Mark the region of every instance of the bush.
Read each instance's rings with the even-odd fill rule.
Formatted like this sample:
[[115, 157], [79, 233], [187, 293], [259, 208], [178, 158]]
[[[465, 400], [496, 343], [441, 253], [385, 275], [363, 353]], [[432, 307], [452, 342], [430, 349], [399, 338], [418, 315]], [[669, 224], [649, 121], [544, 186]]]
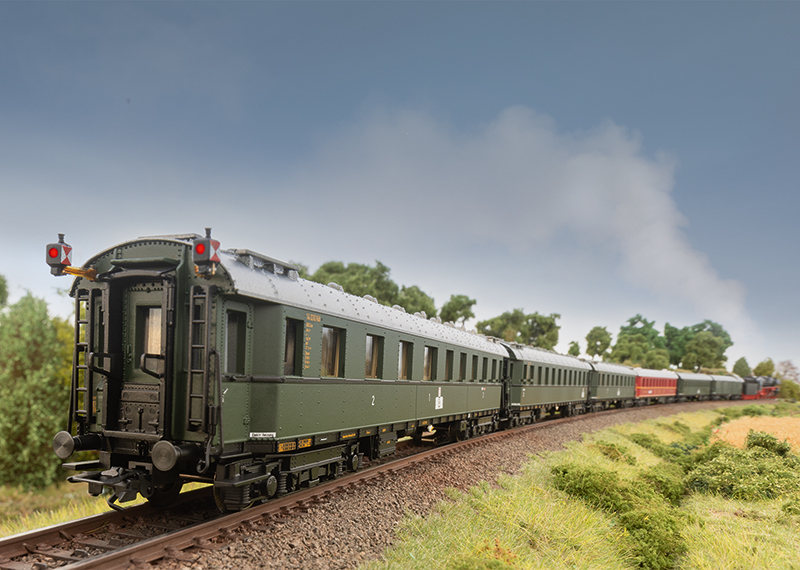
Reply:
[[787, 440], [780, 442], [774, 435], [764, 432], [758, 432], [752, 429], [748, 433], [745, 443], [746, 449], [762, 448], [782, 457], [787, 457], [791, 450], [791, 446]]
[[785, 495], [792, 495], [800, 491], [800, 460], [789, 452], [788, 442], [780, 443], [773, 435], [751, 431], [747, 439], [747, 448], [742, 450], [728, 446], [716, 446], [714, 452], [705, 454], [688, 477], [688, 486], [694, 490], [719, 494], [725, 497], [741, 500], [771, 499]]
[[679, 465], [662, 462], [651, 467], [640, 475], [644, 487], [651, 488], [674, 506], [678, 506], [685, 492], [684, 471]]
[[605, 456], [614, 461], [624, 461], [631, 465], [635, 465], [637, 461], [635, 457], [631, 455], [628, 449], [624, 446], [615, 443], [603, 442], [601, 441], [594, 444], [597, 449]]
[[[642, 567], [654, 570], [666, 570], [674, 567], [678, 559], [687, 549], [680, 533], [683, 523], [682, 517], [674, 512], [664, 498], [651, 487], [622, 480], [616, 472], [570, 463], [565, 463], [553, 467], [554, 483], [557, 488], [570, 494], [582, 498], [597, 507], [615, 513], [620, 523], [634, 539], [636, 557]], [[675, 482], [676, 472], [670, 474], [649, 472], [651, 478]]]
[[63, 374], [68, 368], [63, 365], [64, 349], [58, 333], [59, 325], [48, 317], [46, 303], [28, 294], [0, 315], [0, 405], [3, 409], [0, 419], [0, 484], [31, 488], [47, 486], [58, 478], [59, 462], [51, 449], [54, 434], [65, 427], [69, 394]]

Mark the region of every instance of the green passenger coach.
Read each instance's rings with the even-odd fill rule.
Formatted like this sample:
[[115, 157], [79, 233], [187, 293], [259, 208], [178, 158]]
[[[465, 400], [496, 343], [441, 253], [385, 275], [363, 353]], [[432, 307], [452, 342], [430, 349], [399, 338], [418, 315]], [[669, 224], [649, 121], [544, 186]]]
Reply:
[[567, 416], [585, 411], [588, 377], [592, 367], [584, 361], [570, 356], [561, 355], [547, 350], [516, 344], [504, 344], [511, 358], [509, 385], [510, 415], [513, 423], [531, 423], [545, 415], [560, 412], [562, 416]]
[[53, 273], [78, 275], [70, 291], [76, 300], [76, 336], [69, 431], [57, 434], [53, 449], [64, 460], [77, 450], [99, 450], [99, 460], [64, 465], [83, 472], [70, 480], [88, 483], [91, 495], [111, 488], [110, 504], [131, 500], [139, 493], [156, 503], [170, 502], [186, 479], [213, 482], [220, 507], [234, 509], [357, 469], [365, 455], [373, 460], [394, 451], [398, 438], [433, 433], [438, 440], [455, 440], [498, 428], [508, 354], [503, 346], [483, 337], [378, 303], [373, 298], [348, 295], [334, 284], [323, 285], [300, 279], [294, 266], [245, 249], [222, 250], [209, 234], [204, 238], [194, 235], [142, 238], [115, 246], [91, 258], [80, 270], [61, 262], [60, 244], [51, 244]]

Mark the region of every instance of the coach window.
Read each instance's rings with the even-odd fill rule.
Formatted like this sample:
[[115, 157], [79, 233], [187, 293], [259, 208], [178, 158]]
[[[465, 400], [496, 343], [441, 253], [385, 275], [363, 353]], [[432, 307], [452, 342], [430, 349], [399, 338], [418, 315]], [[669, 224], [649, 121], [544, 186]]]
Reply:
[[301, 335], [303, 328], [303, 322], [298, 320], [286, 318], [285, 343], [285, 348], [283, 372], [284, 375], [297, 375], [301, 367], [302, 351], [302, 340]]
[[492, 359], [492, 366], [491, 371], [492, 369], [491, 375], [491, 379], [496, 379], [497, 377], [497, 359]]
[[[137, 353], [139, 357], [144, 354], [160, 355], [162, 351], [161, 345], [162, 319], [162, 311], [161, 307], [143, 307], [139, 306], [137, 311], [139, 311], [137, 324], [139, 328], [137, 331], [137, 343], [140, 348]], [[136, 366], [139, 367], [139, 358], [136, 361]]]
[[473, 355], [472, 364], [472, 375], [471, 380], [474, 380], [473, 381], [478, 379], [478, 364], [479, 358], [477, 355]]
[[451, 350], [446, 350], [445, 373], [445, 380], [450, 381], [454, 380], [453, 379], [454, 352]]
[[344, 331], [336, 328], [323, 326], [322, 337], [322, 360], [321, 375], [324, 377], [343, 377], [343, 368], [344, 362], [342, 346], [344, 341]]
[[378, 336], [366, 334], [365, 361], [365, 378], [382, 378], [383, 361], [383, 338]]
[[466, 381], [467, 371], [467, 354], [462, 352], [460, 355], [460, 360], [459, 381]]
[[247, 315], [243, 312], [232, 310], [228, 310], [226, 316], [225, 371], [230, 374], [245, 374], [246, 341], [246, 335]]
[[488, 357], [483, 357], [482, 362], [482, 373], [481, 380], [484, 381], [487, 379], [488, 371]]
[[412, 362], [413, 346], [411, 342], [401, 341], [400, 340], [399, 345], [398, 379], [405, 380], [409, 380], [412, 368]]
[[433, 347], [425, 346], [423, 355], [424, 363], [423, 380], [427, 381], [431, 380], [436, 381], [436, 374], [438, 363], [438, 349]]

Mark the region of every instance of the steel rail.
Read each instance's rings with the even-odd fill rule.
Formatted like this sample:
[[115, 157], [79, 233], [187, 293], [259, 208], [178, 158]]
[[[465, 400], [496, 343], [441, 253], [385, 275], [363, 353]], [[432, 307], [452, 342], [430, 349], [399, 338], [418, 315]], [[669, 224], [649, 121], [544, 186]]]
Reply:
[[[547, 420], [479, 436], [459, 442], [443, 445], [359, 471], [249, 508], [147, 539], [79, 561], [60, 566], [64, 570], [83, 570], [101, 568], [110, 570], [144, 566], [163, 558], [172, 558], [184, 561], [194, 561], [199, 555], [184, 552], [191, 548], [216, 549], [222, 546], [212, 541], [234, 531], [238, 528], [288, 516], [295, 511], [303, 511], [337, 493], [348, 491], [364, 485], [370, 480], [383, 478], [394, 472], [425, 462], [437, 456], [444, 456], [491, 442], [513, 437], [532, 431], [606, 415], [646, 409], [651, 410], [669, 406], [665, 404], [642, 407], [628, 407]], [[41, 544], [55, 544], [63, 532], [73, 533], [90, 532], [129, 517], [164, 512], [147, 505], [107, 513], [6, 538], [0, 540], [0, 555], [10, 558], [31, 552], [24, 545], [34, 540]], [[180, 497], [198, 498], [200, 490], [184, 493]], [[11, 561], [10, 567], [24, 568]], [[5, 564], [0, 560], [0, 569]], [[734, 400], [726, 404], [736, 404]]]

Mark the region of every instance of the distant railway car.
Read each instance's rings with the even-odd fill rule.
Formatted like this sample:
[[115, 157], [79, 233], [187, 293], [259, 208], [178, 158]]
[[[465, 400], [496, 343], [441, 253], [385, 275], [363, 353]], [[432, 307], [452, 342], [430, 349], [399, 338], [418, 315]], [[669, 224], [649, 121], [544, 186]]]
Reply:
[[510, 404], [509, 413], [513, 423], [531, 423], [546, 414], [558, 412], [565, 416], [586, 411], [588, 377], [592, 367], [583, 360], [541, 349], [515, 344], [503, 343], [509, 354], [509, 390]]
[[634, 370], [636, 375], [635, 380], [636, 395], [637, 403], [641, 405], [656, 403], [666, 403], [674, 400], [678, 391], [678, 376], [675, 372], [667, 370], [655, 370], [640, 368]]
[[696, 373], [678, 372], [678, 400], [706, 400], [711, 398], [713, 379], [710, 375]]
[[713, 398], [729, 400], [736, 399], [741, 399], [744, 389], [744, 382], [741, 377], [734, 375], [711, 375], [713, 380], [712, 391]]
[[629, 367], [612, 363], [598, 362], [591, 362], [589, 397], [589, 406], [594, 410], [606, 409], [610, 406], [620, 407], [632, 404], [635, 398], [636, 386], [636, 373]]
[[742, 399], [751, 399], [776, 398], [779, 390], [779, 382], [776, 378], [760, 376], [758, 377], [748, 376], [743, 379], [744, 385]]
[[[429, 429], [454, 440], [497, 428], [508, 351], [498, 343], [376, 302], [299, 278], [294, 266], [248, 250], [220, 250], [216, 240], [192, 235], [143, 238], [117, 245], [89, 259], [72, 286], [77, 322], [70, 419], [76, 430], [57, 434], [53, 449], [64, 460], [77, 450], [99, 450], [99, 462], [69, 465], [84, 472], [70, 480], [87, 483], [93, 496], [110, 487], [110, 504], [131, 500], [139, 493], [156, 503], [170, 502], [186, 479], [213, 482], [220, 506], [240, 510], [255, 501], [292, 491], [357, 468], [363, 455], [374, 458], [393, 452], [398, 438]], [[54, 272], [67, 269], [53, 261]]]

